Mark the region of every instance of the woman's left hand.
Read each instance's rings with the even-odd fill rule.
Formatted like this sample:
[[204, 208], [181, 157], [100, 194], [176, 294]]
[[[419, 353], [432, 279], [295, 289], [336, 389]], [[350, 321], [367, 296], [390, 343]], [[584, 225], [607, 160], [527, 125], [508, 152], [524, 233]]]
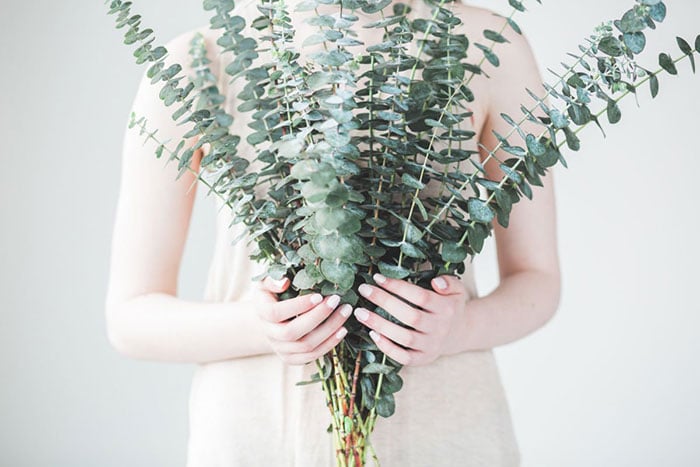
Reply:
[[363, 284], [359, 287], [360, 294], [371, 302], [381, 307], [409, 328], [398, 325], [364, 308], [356, 308], [354, 312], [356, 319], [371, 329], [370, 335], [380, 350], [394, 360], [404, 365], [415, 366], [431, 363], [439, 357], [449, 352], [455, 340], [460, 338], [460, 330], [463, 329], [466, 316], [466, 304], [472, 297], [462, 281], [455, 276], [449, 275], [438, 276], [431, 281], [434, 292], [403, 280], [387, 278], [377, 273], [373, 277], [378, 286]]

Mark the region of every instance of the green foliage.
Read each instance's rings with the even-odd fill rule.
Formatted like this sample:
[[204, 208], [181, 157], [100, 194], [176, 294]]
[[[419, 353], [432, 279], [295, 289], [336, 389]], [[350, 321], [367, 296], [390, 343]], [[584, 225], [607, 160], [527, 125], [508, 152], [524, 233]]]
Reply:
[[[667, 16], [666, 4], [658, 0], [639, 0], [617, 20], [599, 25], [559, 71], [550, 70], [556, 79], [541, 90], [527, 90], [533, 102], [521, 106], [522, 116], [500, 115], [511, 130], [505, 135], [494, 134], [499, 144], [489, 149], [473, 141], [469, 105], [477, 98], [469, 87], [475, 75], [484, 75], [483, 62], [499, 67], [498, 47], [508, 47], [505, 29], [522, 33], [513, 15], [526, 9], [523, 1], [509, 0], [513, 12], [502, 20], [502, 28], [483, 30], [484, 43], [475, 42], [460, 32], [462, 21], [448, 0], [426, 0], [432, 8], [430, 17], [409, 19], [410, 5], [388, 0], [304, 0], [296, 10], [315, 31], [300, 40], [304, 47], [323, 46], [300, 62], [291, 15], [284, 0], [261, 0], [257, 6], [260, 15], [249, 24], [234, 12], [233, 0], [203, 0], [204, 9], [212, 12], [211, 28], [220, 31], [217, 43], [230, 60], [224, 71], [242, 90], [236, 97], [238, 114], [251, 117], [246, 135], [230, 133], [234, 117], [227, 113], [201, 35], [193, 38], [190, 51], [192, 75], [184, 77], [181, 64], [164, 65], [168, 50], [154, 44], [153, 30], [141, 28], [141, 16], [131, 14], [131, 2], [108, 2], [126, 44], [135, 46], [136, 63], [149, 63], [147, 74], [154, 84], [161, 83], [160, 97], [166, 106], [179, 104], [172, 118], [191, 127], [185, 138], [198, 137], [195, 146], [186, 148], [184, 139], [172, 150], [149, 130], [144, 119], [132, 118], [132, 125], [158, 143], [157, 158], [166, 152], [185, 172], [195, 151], [209, 144], [199, 176], [232, 210], [234, 222], [244, 223], [246, 238], [259, 246], [252, 258], [267, 262], [269, 276], [293, 278], [292, 289], [285, 297], [313, 291], [339, 294], [344, 302], [368, 308], [396, 320], [354, 292], [376, 272], [429, 287], [429, 280], [439, 274], [462, 274], [466, 262], [481, 251], [495, 221], [507, 228], [513, 206], [524, 197], [531, 198], [550, 168], [559, 163], [566, 166], [562, 146], [577, 152], [582, 144], [577, 134], [592, 122], [602, 129], [602, 115], [613, 125], [623, 118], [618, 102], [648, 82], [652, 98], [658, 95], [660, 73], [678, 74], [678, 61], [687, 58], [695, 72], [695, 53], [700, 53], [700, 35], [692, 45], [681, 37], [676, 40], [682, 55], [674, 60], [669, 52], [658, 55], [659, 70], [644, 70], [635, 59], [647, 46], [647, 32]], [[343, 440], [352, 430], [358, 440], [370, 433], [377, 415], [388, 417], [395, 411], [394, 393], [401, 389], [400, 365], [381, 353], [361, 324], [352, 319], [347, 324], [350, 332], [338, 349], [318, 361], [318, 373], [311, 379], [323, 385], [329, 401], [337, 447], [347, 459], [351, 454]], [[377, 31], [378, 42], [365, 45], [357, 39], [358, 10], [374, 18], [362, 26]], [[238, 147], [243, 136], [255, 153], [239, 156]], [[317, 14], [320, 5], [337, 5], [338, 15]], [[501, 172], [499, 177], [488, 174], [484, 166], [492, 159]], [[522, 129], [526, 121], [542, 130], [536, 135]], [[486, 153], [485, 161], [478, 158], [471, 141]], [[249, 171], [251, 161], [261, 162], [261, 170]], [[254, 189], [264, 184], [268, 187], [261, 198]]]

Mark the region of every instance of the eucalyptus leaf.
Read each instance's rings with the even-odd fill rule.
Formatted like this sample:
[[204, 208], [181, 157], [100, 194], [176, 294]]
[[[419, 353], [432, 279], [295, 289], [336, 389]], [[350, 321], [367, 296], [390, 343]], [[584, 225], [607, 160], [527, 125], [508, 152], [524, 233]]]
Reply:
[[611, 124], [618, 123], [621, 119], [622, 114], [617, 103], [613, 99], [608, 99], [607, 106], [606, 110], [608, 119]]
[[633, 53], [637, 54], [641, 53], [644, 49], [646, 45], [646, 38], [643, 32], [639, 31], [638, 32], [626, 33], [623, 36], [623, 42]]
[[675, 75], [678, 73], [675, 65], [672, 58], [668, 54], [664, 53], [659, 53], [659, 65], [666, 71], [671, 75]]
[[320, 269], [324, 277], [330, 282], [334, 284], [338, 284], [342, 289], [347, 289], [353, 286], [355, 275], [355, 269], [351, 264], [337, 261], [327, 260], [322, 260]]
[[381, 273], [385, 276], [391, 278], [400, 279], [404, 279], [410, 275], [410, 270], [400, 266], [383, 262], [379, 262], [378, 267]]
[[468, 204], [468, 210], [470, 215], [474, 220], [478, 222], [489, 223], [493, 219], [494, 213], [491, 209], [483, 200], [476, 198], [470, 198]]
[[461, 263], [466, 259], [468, 252], [466, 247], [456, 242], [444, 242], [442, 246], [441, 256], [444, 261], [451, 263]]
[[652, 98], [654, 98], [658, 95], [659, 89], [659, 82], [658, 78], [655, 73], [650, 76], [650, 89]]

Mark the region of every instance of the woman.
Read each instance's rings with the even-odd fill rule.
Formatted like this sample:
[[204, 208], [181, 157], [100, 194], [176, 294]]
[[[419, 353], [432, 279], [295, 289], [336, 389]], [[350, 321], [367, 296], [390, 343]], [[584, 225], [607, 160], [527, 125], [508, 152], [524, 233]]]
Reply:
[[[545, 324], [553, 316], [559, 301], [559, 271], [551, 174], [544, 188], [534, 187], [534, 200], [515, 205], [508, 229], [494, 226], [501, 283], [491, 294], [478, 298], [470, 263], [461, 278], [442, 276], [432, 280], [432, 291], [405, 282], [376, 276], [377, 286], [362, 285], [359, 292], [416, 330], [396, 326], [368, 310], [338, 305], [337, 297], [307, 296], [279, 301], [276, 294], [289, 288], [288, 279], [277, 283], [267, 278], [255, 286], [250, 281], [262, 268], [248, 259], [252, 247], [244, 241], [230, 245], [241, 226], [229, 227], [230, 211], [219, 209], [217, 242], [203, 302], [177, 298], [177, 279], [195, 195], [196, 178], [188, 172], [176, 181], [176, 163], [164, 165], [134, 130], [125, 135], [120, 193], [112, 242], [112, 257], [106, 311], [109, 340], [118, 351], [134, 358], [198, 364], [191, 391], [188, 467], [241, 466], [333, 466], [331, 439], [324, 431], [330, 420], [318, 385], [295, 386], [316, 370], [308, 364], [337, 345], [345, 335], [344, 323], [352, 314], [369, 328], [379, 348], [403, 365], [404, 388], [396, 395], [397, 411], [390, 419], [380, 419], [371, 441], [384, 466], [459, 466], [508, 467], [519, 465], [519, 454], [505, 397], [491, 349], [522, 338]], [[503, 33], [510, 43], [498, 48], [501, 67], [483, 66], [488, 78], [476, 75], [470, 86], [476, 96], [471, 123], [481, 145], [491, 149], [498, 144], [493, 132], [505, 134], [510, 130], [499, 114], [519, 115], [519, 105], [528, 101], [525, 88], [540, 89], [541, 78], [527, 40], [506, 28]], [[146, 118], [162, 140], [179, 141], [187, 129], [175, 124], [158, 97], [158, 89], [143, 78], [132, 109]], [[221, 70], [227, 58], [219, 56], [216, 44], [217, 32], [201, 27], [229, 112], [237, 117], [231, 131], [242, 135], [246, 133], [245, 118], [236, 114], [236, 89]], [[465, 23], [459, 26], [469, 38], [480, 38], [484, 29], [500, 30], [504, 20], [483, 9], [455, 3], [455, 12]], [[190, 62], [188, 54], [191, 31], [168, 43], [171, 59], [184, 65]], [[489, 178], [501, 179], [499, 165], [490, 159], [486, 166]], [[427, 6], [416, 1], [411, 16], [427, 17], [430, 13]], [[296, 38], [300, 41], [311, 33], [310, 26], [298, 22]], [[376, 42], [373, 31], [359, 28], [363, 42]], [[238, 12], [251, 19], [258, 14], [250, 3]], [[196, 151], [191, 167], [197, 171], [204, 152]], [[360, 15], [364, 22], [376, 19], [368, 15]], [[393, 298], [389, 292], [405, 298], [406, 302]], [[525, 131], [538, 131], [525, 122]], [[241, 154], [251, 149], [241, 144]]]

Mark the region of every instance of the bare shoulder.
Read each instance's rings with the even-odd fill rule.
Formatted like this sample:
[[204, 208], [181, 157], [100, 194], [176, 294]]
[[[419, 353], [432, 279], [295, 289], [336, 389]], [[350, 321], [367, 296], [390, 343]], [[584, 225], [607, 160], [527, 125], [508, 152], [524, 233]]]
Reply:
[[[177, 64], [182, 67], [178, 76], [194, 78], [195, 72], [192, 66], [193, 58], [191, 51], [193, 47], [193, 41], [199, 33], [203, 38], [207, 56], [210, 61], [209, 66], [210, 70], [215, 77], [219, 76], [220, 61], [219, 59], [221, 47], [217, 44], [217, 30], [211, 30], [208, 26], [203, 26], [180, 33], [164, 42], [160, 42], [167, 50], [167, 54], [163, 60], [163, 70]], [[148, 70], [144, 70], [134, 103], [133, 109], [137, 114], [142, 115], [162, 127], [172, 128], [172, 132], [176, 134], [175, 123], [169, 116], [170, 112], [165, 112], [160, 91], [165, 85], [161, 83], [157, 84], [149, 76]], [[186, 82], [181, 82], [178, 86], [185, 86]]]
[[191, 65], [191, 57], [190, 52], [193, 40], [199, 33], [203, 38], [207, 52], [207, 56], [211, 61], [210, 67], [215, 75], [218, 75], [218, 62], [217, 58], [220, 54], [221, 48], [217, 43], [219, 35], [217, 30], [213, 30], [207, 24], [181, 33], [167, 41], [165, 46], [168, 51], [168, 61], [180, 64], [186, 72], [189, 72]]
[[[477, 43], [492, 47], [496, 55], [511, 58], [517, 56], [523, 56], [527, 59], [532, 60], [533, 54], [530, 44], [527, 38], [527, 33], [523, 31], [517, 32], [508, 24], [507, 18], [491, 9], [475, 6], [456, 0], [454, 4], [454, 10], [463, 21], [463, 29], [469, 38], [472, 44]], [[493, 43], [491, 39], [484, 36], [486, 30], [494, 31], [502, 36], [507, 41], [503, 43]], [[509, 60], [500, 60], [499, 68], [507, 69], [512, 66]]]
[[[476, 77], [472, 83], [473, 91], [481, 100], [481, 108], [487, 112], [509, 100], [521, 101], [526, 98], [524, 91], [526, 87], [537, 89], [541, 83], [541, 77], [536, 57], [524, 30], [517, 31], [510, 25], [505, 17], [490, 9], [466, 4], [458, 0], [454, 4], [455, 11], [462, 20], [464, 32], [470, 40], [468, 60], [473, 63], [481, 63], [484, 74]], [[483, 52], [476, 47], [475, 43], [491, 48], [497, 59], [494, 64], [485, 59]], [[493, 41], [493, 36], [486, 37], [483, 32], [488, 30], [497, 33], [504, 38], [500, 41]]]
[[452, 6], [455, 12], [459, 13], [460, 17], [467, 26], [481, 27], [502, 22], [500, 21], [502, 17], [492, 9], [472, 5], [465, 1], [458, 0], [454, 0]]

